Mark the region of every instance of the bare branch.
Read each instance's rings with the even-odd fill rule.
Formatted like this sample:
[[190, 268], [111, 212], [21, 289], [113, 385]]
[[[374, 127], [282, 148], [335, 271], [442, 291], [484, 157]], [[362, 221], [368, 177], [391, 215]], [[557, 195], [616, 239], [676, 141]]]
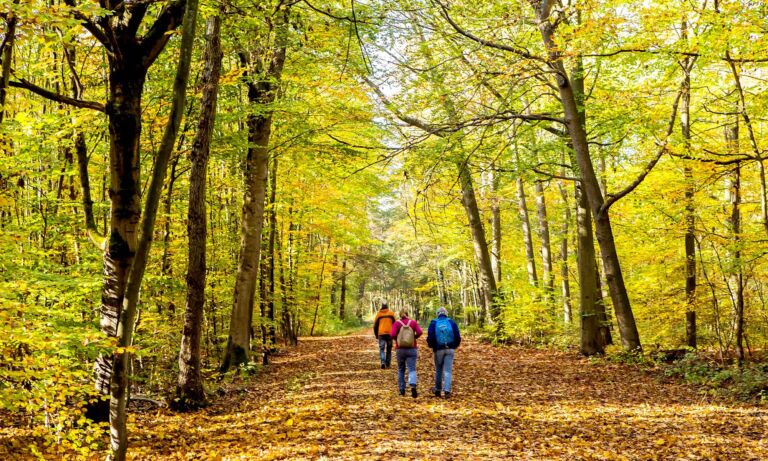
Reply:
[[513, 53], [524, 58], [545, 62], [547, 61], [541, 57], [532, 54], [525, 49], [496, 42], [481, 38], [467, 31], [454, 21], [448, 12], [448, 8], [439, 0], [432, 0], [432, 2], [438, 5], [443, 17], [457, 33], [487, 47], [493, 48]]
[[114, 53], [116, 49], [116, 45], [98, 25], [80, 11], [76, 9], [77, 5], [74, 0], [64, 0], [64, 3], [71, 8], [72, 16], [76, 19], [80, 21], [85, 29], [104, 46], [109, 53]]
[[174, 31], [177, 27], [181, 25], [186, 4], [186, 0], [174, 0], [162, 10], [160, 14], [145, 35], [141, 40], [141, 46], [144, 52], [144, 63], [145, 68], [149, 68], [164, 48], [170, 37], [169, 32]]
[[[635, 180], [622, 190], [615, 194], [607, 194], [607, 198], [600, 208], [599, 214], [606, 213], [611, 206], [617, 201], [631, 192], [642, 183], [658, 162], [664, 153], [668, 152], [668, 141], [673, 131], [674, 127], [680, 100], [685, 90], [683, 84], [681, 84], [674, 101], [664, 140], [661, 145], [656, 155], [644, 168], [640, 174]], [[690, 71], [697, 59], [692, 59], [685, 71]]]
[[36, 85], [23, 79], [20, 78], [16, 81], [10, 81], [8, 86], [25, 89], [41, 96], [47, 99], [69, 105], [81, 108], [86, 108], [96, 110], [102, 112], [106, 112], [105, 105], [99, 102], [80, 100], [56, 93]]

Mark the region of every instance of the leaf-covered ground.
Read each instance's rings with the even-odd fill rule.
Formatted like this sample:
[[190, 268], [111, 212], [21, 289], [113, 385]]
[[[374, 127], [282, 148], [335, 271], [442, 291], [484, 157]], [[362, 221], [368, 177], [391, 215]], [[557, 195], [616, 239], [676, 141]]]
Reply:
[[380, 370], [374, 337], [363, 334], [345, 337], [304, 339], [299, 347], [273, 359], [273, 365], [242, 388], [242, 392], [225, 396], [208, 409], [193, 414], [151, 413], [137, 414], [131, 426], [133, 459], [427, 459], [431, 460], [500, 459], [573, 459], [768, 460], [768, 410], [752, 406], [709, 402], [689, 386], [666, 383], [626, 365], [592, 363], [573, 354], [546, 350], [497, 348], [467, 340], [456, 355], [454, 396], [449, 400], [435, 398], [429, 391], [433, 377], [432, 353], [421, 347], [418, 365], [420, 396], [416, 399], [397, 395], [396, 368]]

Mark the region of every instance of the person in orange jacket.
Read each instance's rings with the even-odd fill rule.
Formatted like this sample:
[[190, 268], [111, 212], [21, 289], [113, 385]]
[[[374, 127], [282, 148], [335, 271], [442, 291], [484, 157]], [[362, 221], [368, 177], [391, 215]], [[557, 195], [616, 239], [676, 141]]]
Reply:
[[373, 330], [374, 336], [378, 339], [381, 365], [381, 369], [390, 368], [391, 364], [392, 348], [393, 340], [390, 334], [393, 325], [396, 319], [394, 314], [388, 307], [387, 303], [382, 303], [381, 307], [375, 316]]

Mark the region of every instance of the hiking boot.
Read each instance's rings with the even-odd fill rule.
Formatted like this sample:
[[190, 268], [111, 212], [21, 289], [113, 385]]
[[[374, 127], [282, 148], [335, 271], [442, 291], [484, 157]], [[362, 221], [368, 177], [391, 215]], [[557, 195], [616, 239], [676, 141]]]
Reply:
[[439, 398], [441, 395], [441, 391], [437, 390], [433, 390], [434, 395]]
[[381, 363], [381, 369], [385, 369], [385, 364], [383, 363]]
[[411, 388], [411, 395], [414, 399], [415, 398], [418, 396], [417, 389], [415, 386]]
[[399, 392], [400, 395], [403, 396], [405, 395], [405, 389], [400, 389]]
[[451, 392], [445, 392], [444, 394], [444, 398], [446, 399], [450, 399], [451, 397]]

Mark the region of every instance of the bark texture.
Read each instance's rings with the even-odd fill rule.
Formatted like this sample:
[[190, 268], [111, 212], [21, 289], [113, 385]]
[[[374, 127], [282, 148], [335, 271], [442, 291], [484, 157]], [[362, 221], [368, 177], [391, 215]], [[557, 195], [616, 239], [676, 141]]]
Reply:
[[518, 177], [516, 181], [517, 188], [518, 210], [521, 222], [526, 257], [527, 269], [530, 284], [535, 287], [538, 287], [538, 278], [536, 270], [535, 256], [531, 229], [524, 184], [522, 178]]
[[623, 348], [629, 351], [642, 351], [642, 346], [624, 281], [608, 211], [602, 209], [604, 201], [590, 155], [586, 132], [580, 120], [580, 110], [560, 53], [560, 48], [556, 43], [554, 35], [555, 24], [550, 21], [551, 2], [532, 2], [536, 14], [539, 30], [548, 53], [548, 63], [554, 73], [565, 117], [567, 129], [573, 146], [582, 185], [592, 213], [595, 226], [595, 233], [600, 247], [604, 270], [619, 327]]
[[204, 67], [201, 79], [202, 93], [200, 116], [195, 137], [190, 153], [191, 170], [190, 175], [188, 215], [188, 262], [186, 279], [187, 290], [183, 332], [179, 357], [179, 371], [177, 383], [177, 392], [178, 406], [187, 409], [199, 407], [206, 403], [202, 376], [200, 372], [201, 365], [200, 348], [206, 279], [206, 245], [207, 239], [206, 194], [207, 171], [210, 147], [215, 122], [221, 64], [223, 56], [220, 37], [220, 20], [218, 16], [211, 16], [206, 22], [206, 47], [204, 57]]
[[[276, 25], [276, 35], [275, 44], [268, 60], [256, 53], [249, 55], [241, 52], [241, 61], [250, 69], [247, 76], [248, 104], [262, 106], [261, 110], [248, 116], [247, 123], [249, 145], [245, 162], [244, 195], [241, 224], [240, 253], [234, 291], [232, 312], [227, 345], [221, 368], [222, 372], [248, 362], [250, 345], [250, 323], [257, 280], [264, 215], [264, 207], [267, 183], [269, 154], [269, 143], [272, 126], [273, 104], [275, 100], [286, 56], [287, 21], [288, 9], [286, 8], [280, 15]], [[268, 69], [260, 69], [261, 61], [268, 61]]]

